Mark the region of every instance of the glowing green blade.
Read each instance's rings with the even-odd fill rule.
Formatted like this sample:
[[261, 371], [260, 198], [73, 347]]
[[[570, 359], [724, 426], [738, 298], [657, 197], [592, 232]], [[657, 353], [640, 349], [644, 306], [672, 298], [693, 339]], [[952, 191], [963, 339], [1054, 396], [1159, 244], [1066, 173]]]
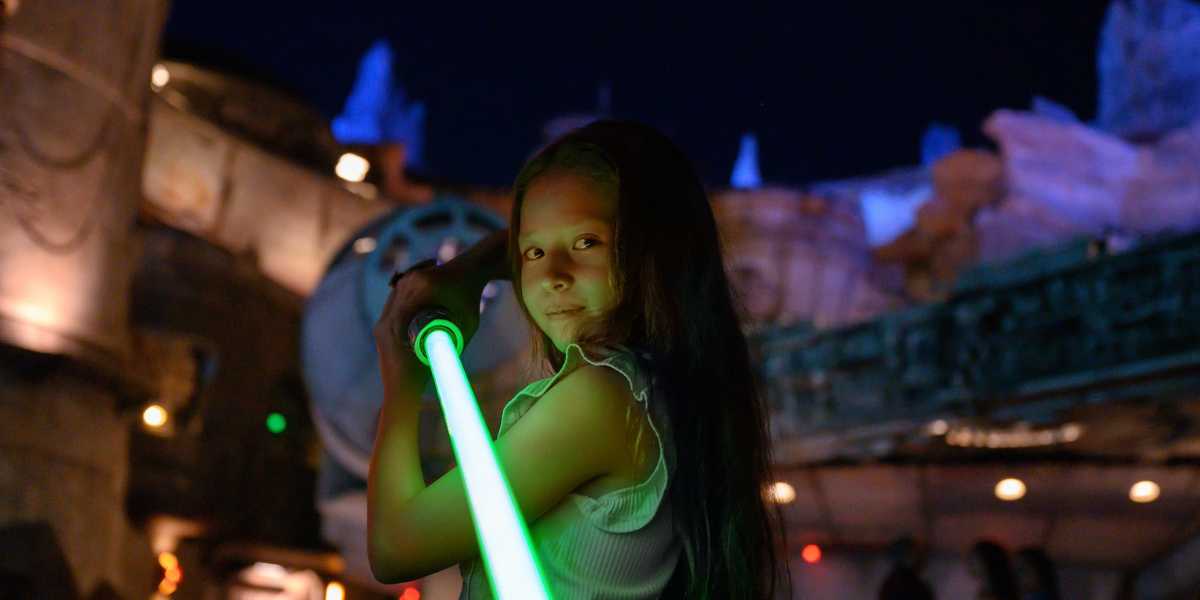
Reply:
[[481, 551], [493, 589], [501, 600], [550, 599], [538, 564], [525, 522], [518, 511], [507, 480], [501, 469], [489, 434], [451, 336], [445, 329], [440, 327], [416, 337], [429, 361], [453, 448], [464, 483]]

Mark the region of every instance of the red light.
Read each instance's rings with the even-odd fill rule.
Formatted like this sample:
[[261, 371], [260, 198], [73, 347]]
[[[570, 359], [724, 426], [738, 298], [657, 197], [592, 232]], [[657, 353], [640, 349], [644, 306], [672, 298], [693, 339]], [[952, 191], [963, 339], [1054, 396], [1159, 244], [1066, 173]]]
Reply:
[[403, 592], [398, 598], [398, 600], [420, 600], [421, 595], [419, 590], [415, 588], [406, 588]]
[[807, 563], [814, 564], [820, 561], [822, 556], [822, 552], [819, 546], [815, 544], [809, 544], [803, 547], [801, 555], [803, 560]]

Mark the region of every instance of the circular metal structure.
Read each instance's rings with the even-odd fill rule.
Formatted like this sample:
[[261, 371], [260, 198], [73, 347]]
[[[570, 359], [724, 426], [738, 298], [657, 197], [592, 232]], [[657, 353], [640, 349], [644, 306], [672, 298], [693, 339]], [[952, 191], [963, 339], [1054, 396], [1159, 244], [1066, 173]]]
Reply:
[[[426, 259], [446, 262], [490, 233], [505, 227], [504, 221], [484, 208], [458, 199], [442, 197], [427, 205], [397, 210], [364, 227], [338, 252], [304, 310], [301, 335], [301, 363], [312, 404], [313, 419], [328, 455], [349, 474], [365, 483], [383, 393], [372, 329], [383, 309], [391, 289], [388, 284], [393, 273]], [[515, 355], [530, 337], [509, 282], [493, 281], [483, 292], [479, 330], [462, 352], [463, 363], [469, 374], [489, 371]], [[320, 494], [335, 494], [336, 490], [322, 490]]]

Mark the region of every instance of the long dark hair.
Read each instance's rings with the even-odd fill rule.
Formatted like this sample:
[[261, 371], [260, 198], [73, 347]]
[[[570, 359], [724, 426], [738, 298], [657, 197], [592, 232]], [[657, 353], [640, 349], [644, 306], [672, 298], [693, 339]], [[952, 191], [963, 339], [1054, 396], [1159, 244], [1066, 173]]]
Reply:
[[[621, 344], [648, 352], [662, 386], [679, 459], [668, 488], [677, 530], [682, 534], [684, 553], [668, 592], [692, 598], [771, 599], [786, 573], [790, 596], [790, 572], [786, 563], [786, 539], [778, 506], [768, 501], [764, 492], [772, 482], [767, 416], [725, 270], [716, 223], [705, 190], [689, 161], [669, 139], [650, 127], [633, 122], [605, 120], [571, 132], [540, 151], [523, 168], [515, 181], [509, 245], [516, 290], [521, 304], [519, 278], [521, 264], [517, 241], [523, 196], [532, 181], [548, 171], [562, 170], [587, 177], [601, 185], [615, 185], [618, 201], [613, 250], [613, 283], [618, 303], [587, 341]], [[547, 336], [534, 329], [542, 357], [556, 370], [564, 358]]]

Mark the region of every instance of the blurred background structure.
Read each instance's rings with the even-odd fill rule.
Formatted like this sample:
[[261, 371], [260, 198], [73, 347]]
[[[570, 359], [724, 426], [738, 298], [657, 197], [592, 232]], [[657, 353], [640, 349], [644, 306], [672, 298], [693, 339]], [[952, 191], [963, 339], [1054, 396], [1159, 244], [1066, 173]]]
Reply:
[[[513, 174], [523, 159], [553, 136], [603, 116], [643, 118], [679, 138], [707, 181], [770, 406], [778, 481], [768, 492], [786, 514], [796, 598], [870, 598], [897, 567], [920, 573], [940, 598], [970, 598], [978, 589], [967, 556], [982, 538], [1009, 548], [1038, 548], [1056, 564], [1064, 599], [1194, 599], [1200, 584], [1200, 8], [1189, 0], [1118, 0], [1069, 9], [1011, 7], [1029, 46], [993, 46], [973, 67], [1048, 61], [1054, 70], [1003, 93], [985, 72], [959, 73], [962, 109], [943, 119], [902, 119], [925, 100], [900, 88], [873, 95], [862, 119], [796, 116], [774, 106], [786, 93], [764, 94], [760, 112], [685, 121], [679, 117], [736, 105], [758, 66], [735, 56], [745, 73], [708, 63], [711, 104], [693, 89], [683, 101], [653, 98], [654, 111], [622, 107], [644, 80], [604, 71], [585, 84], [556, 79], [548, 56], [543, 86], [583, 90], [574, 105], [514, 107], [521, 81], [482, 83], [414, 60], [411, 42], [374, 36], [371, 26], [257, 5], [239, 17], [188, 1], [120, 0], [85, 5], [57, 0], [2, 0], [0, 14], [0, 508], [0, 598], [402, 598], [457, 598], [457, 569], [391, 587], [373, 582], [365, 561], [365, 475], [381, 393], [370, 329], [383, 304], [389, 274], [428, 257], [446, 260], [507, 221], [512, 197], [494, 173]], [[494, 428], [503, 404], [532, 376], [525, 327], [509, 286], [495, 283], [484, 292], [481, 331], [464, 355], [487, 419]], [[878, 87], [926, 74], [919, 62], [865, 65], [851, 54], [841, 72], [807, 71], [803, 97], [824, 108], [853, 96], [847, 77]], [[450, 467], [452, 455], [432, 396], [422, 428], [426, 475], [433, 479]], [[741, 13], [724, 26], [763, 27], [765, 54], [808, 64], [804, 35], [793, 55], [777, 53], [769, 34], [792, 35], [786, 18], [771, 24]], [[905, 10], [901, 23], [963, 19], [974, 32], [995, 14]], [[881, 51], [940, 60], [956, 51], [882, 37]], [[323, 63], [305, 59], [340, 27], [356, 46]], [[237, 31], [291, 27], [299, 20], [310, 29], [259, 42]], [[510, 103], [496, 113], [472, 114], [472, 104]], [[486, 41], [440, 43], [486, 53]], [[234, 54], [263, 50], [257, 68]], [[1062, 90], [1080, 95], [1058, 101], [1035, 95]]]

